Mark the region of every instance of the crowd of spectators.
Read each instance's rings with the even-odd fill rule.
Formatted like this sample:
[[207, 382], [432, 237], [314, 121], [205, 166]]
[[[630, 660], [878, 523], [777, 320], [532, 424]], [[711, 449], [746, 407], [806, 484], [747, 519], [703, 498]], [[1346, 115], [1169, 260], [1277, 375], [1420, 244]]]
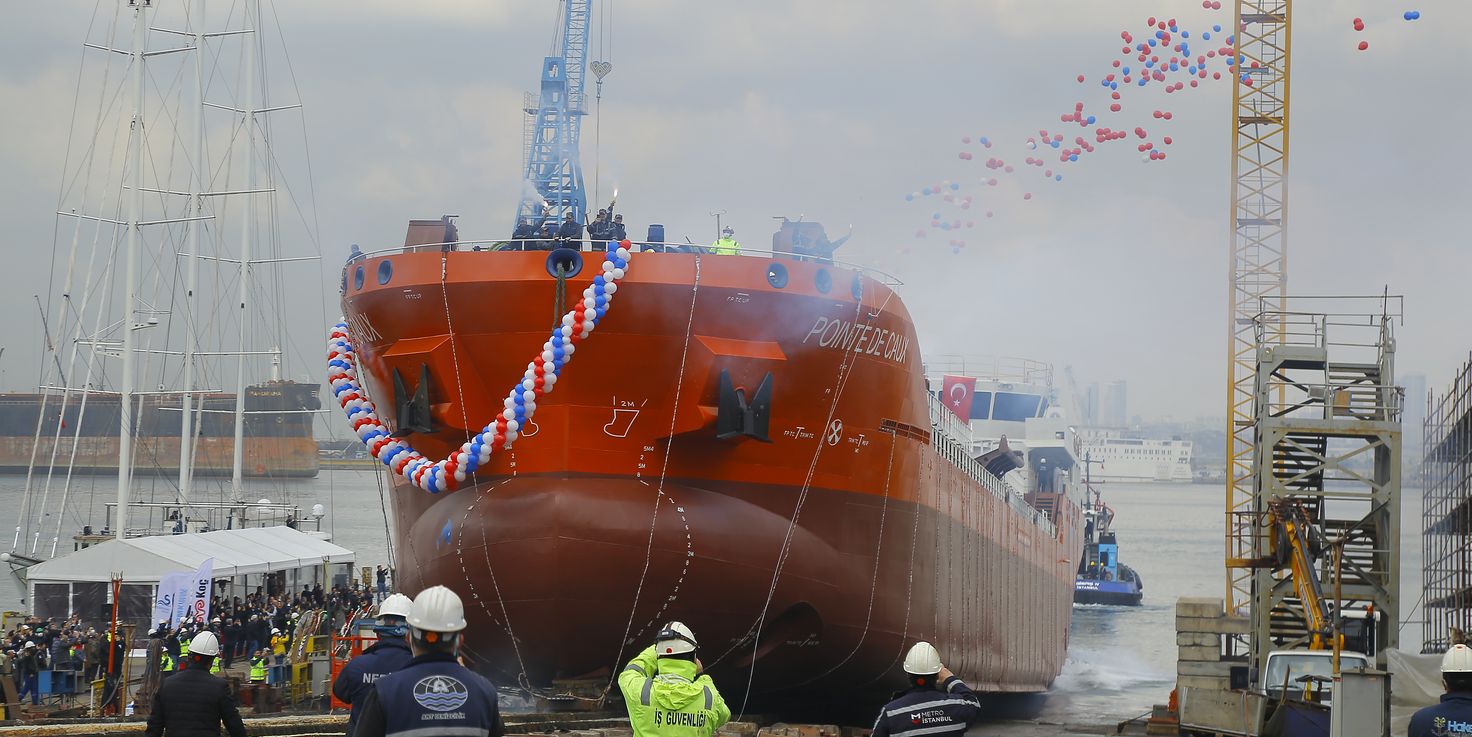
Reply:
[[[308, 612], [321, 612], [323, 618], [317, 632], [340, 631], [350, 619], [370, 610], [379, 598], [374, 591], [381, 588], [385, 577], [375, 576], [374, 580], [324, 590], [322, 586], [304, 586], [300, 591], [271, 595], [261, 588], [246, 596], [212, 596], [209, 624], [186, 623], [174, 628], [163, 622], [149, 626], [146, 637], [161, 639], [171, 663], [180, 663], [190, 640], [206, 628], [214, 632], [221, 642], [220, 667], [231, 668], [237, 658], [243, 662], [262, 651], [276, 663], [282, 663], [291, 646], [299, 623]], [[39, 675], [45, 671], [77, 671], [79, 684], [96, 680], [106, 674], [108, 633], [105, 623], [87, 625], [79, 615], [65, 620], [30, 618], [6, 632], [0, 643], [0, 678], [13, 678], [20, 698], [39, 704]], [[133, 646], [142, 647], [146, 639], [140, 630]], [[118, 658], [124, 653], [120, 643]]]

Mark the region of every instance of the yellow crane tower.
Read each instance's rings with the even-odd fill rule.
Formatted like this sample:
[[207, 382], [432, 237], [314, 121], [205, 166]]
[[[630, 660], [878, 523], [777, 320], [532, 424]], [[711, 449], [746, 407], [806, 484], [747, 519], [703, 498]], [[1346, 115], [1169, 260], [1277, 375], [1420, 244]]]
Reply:
[[[1236, 81], [1233, 94], [1230, 296], [1228, 334], [1226, 548], [1227, 580], [1225, 604], [1229, 613], [1242, 612], [1251, 600], [1252, 570], [1249, 566], [1257, 514], [1254, 508], [1254, 379], [1258, 338], [1254, 318], [1264, 312], [1284, 311], [1288, 251], [1286, 242], [1289, 129], [1290, 50], [1292, 0], [1237, 0], [1235, 14]], [[1265, 341], [1282, 343], [1282, 326], [1263, 335]]]

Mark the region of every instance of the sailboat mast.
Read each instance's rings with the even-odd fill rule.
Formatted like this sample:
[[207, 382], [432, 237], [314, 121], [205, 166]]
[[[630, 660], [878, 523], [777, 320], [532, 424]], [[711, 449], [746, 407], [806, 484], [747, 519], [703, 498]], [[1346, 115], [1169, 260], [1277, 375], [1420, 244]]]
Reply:
[[134, 109], [130, 129], [127, 180], [130, 196], [125, 260], [125, 297], [122, 346], [122, 382], [120, 394], [120, 431], [119, 444], [117, 522], [116, 538], [126, 538], [133, 459], [135, 357], [135, 333], [138, 327], [135, 311], [139, 277], [139, 246], [143, 207], [142, 156], [144, 129], [144, 104], [147, 24], [146, 11], [152, 0], [129, 0], [134, 7], [132, 59]]
[[258, 14], [257, 0], [247, 0], [245, 16], [250, 27], [251, 34], [246, 46], [246, 67], [244, 116], [247, 178], [239, 264], [239, 335], [233, 454], [232, 461], [232, 496], [235, 501], [243, 501], [243, 461], [246, 379], [246, 345], [248, 322], [247, 309], [255, 212], [256, 162], [255, 158], [256, 50], [259, 40], [254, 33]]
[[[190, 223], [189, 250], [186, 275], [185, 324], [187, 329], [183, 376], [182, 424], [180, 439], [179, 482], [178, 498], [181, 505], [188, 502], [192, 477], [192, 465], [195, 434], [193, 412], [195, 381], [194, 376], [197, 358], [197, 326], [195, 322], [195, 310], [198, 279], [201, 232], [205, 221], [196, 219]], [[202, 218], [207, 165], [204, 159], [205, 132], [204, 127], [204, 84], [205, 0], [194, 0], [191, 20], [194, 25], [195, 98], [194, 125], [194, 161], [192, 185], [191, 217]]]

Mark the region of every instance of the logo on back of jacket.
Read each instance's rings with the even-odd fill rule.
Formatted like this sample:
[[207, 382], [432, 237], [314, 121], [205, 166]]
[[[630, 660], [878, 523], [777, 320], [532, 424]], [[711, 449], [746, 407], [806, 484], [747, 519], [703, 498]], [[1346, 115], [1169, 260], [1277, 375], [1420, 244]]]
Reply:
[[1449, 735], [1472, 734], [1472, 722], [1457, 720], [1449, 720], [1445, 717], [1438, 716], [1433, 719], [1434, 734], [1441, 735]]
[[942, 709], [932, 709], [926, 711], [910, 714], [911, 723], [917, 725], [924, 724], [949, 723], [953, 721], [949, 715]]
[[422, 706], [436, 713], [421, 715], [426, 719], [445, 719], [464, 718], [462, 713], [447, 713], [464, 705], [468, 699], [468, 690], [462, 682], [450, 676], [434, 675], [422, 679], [415, 683], [413, 693], [415, 700]]
[[707, 717], [706, 713], [668, 712], [657, 709], [654, 712], [654, 722], [656, 726], [666, 725], [671, 726], [682, 726], [700, 728], [707, 724]]

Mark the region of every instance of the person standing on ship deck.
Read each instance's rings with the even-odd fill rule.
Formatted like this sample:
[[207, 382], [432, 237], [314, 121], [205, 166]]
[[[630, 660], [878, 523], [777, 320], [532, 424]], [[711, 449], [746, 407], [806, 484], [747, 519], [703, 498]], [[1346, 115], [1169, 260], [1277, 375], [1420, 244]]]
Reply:
[[922, 641], [911, 647], [904, 661], [904, 669], [910, 681], [910, 688], [897, 694], [880, 712], [873, 727], [872, 737], [898, 737], [926, 735], [962, 735], [979, 714], [979, 700], [964, 682], [942, 665], [938, 652], [930, 643]]
[[718, 255], [740, 255], [741, 251], [740, 245], [734, 238], [734, 229], [727, 225], [722, 231], [721, 236], [711, 246], [709, 250], [712, 253]]
[[576, 221], [573, 213], [570, 209], [565, 215], [564, 219], [556, 234], [559, 241], [555, 246], [581, 250], [584, 226]]
[[353, 734], [366, 694], [379, 679], [406, 666], [414, 657], [405, 638], [407, 634], [406, 619], [412, 610], [412, 601], [404, 594], [394, 594], [385, 599], [379, 607], [377, 624], [373, 629], [379, 640], [344, 666], [332, 686], [333, 695], [351, 707], [347, 730], [348, 736]]

